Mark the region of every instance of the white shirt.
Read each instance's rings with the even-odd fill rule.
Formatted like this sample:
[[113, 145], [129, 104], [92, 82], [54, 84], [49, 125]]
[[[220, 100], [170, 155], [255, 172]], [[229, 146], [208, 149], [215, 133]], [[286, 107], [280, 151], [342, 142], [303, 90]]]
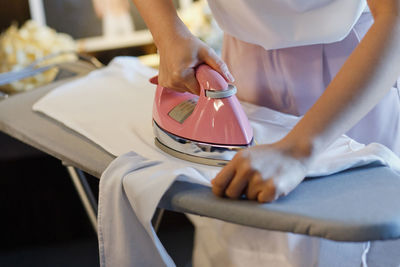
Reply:
[[360, 16], [367, 6], [365, 0], [208, 0], [211, 9], [217, 22], [225, 32], [243, 41], [259, 45], [267, 49], [274, 49], [324, 43], [330, 43], [342, 40], [350, 31], [357, 21]]
[[[100, 265], [104, 267], [147, 266], [175, 266], [157, 236], [151, 225], [151, 219], [162, 196], [175, 179], [211, 186], [209, 181], [220, 171], [219, 167], [204, 166], [174, 158], [162, 152], [155, 146], [151, 121], [155, 86], [149, 83], [148, 79], [156, 74], [154, 70], [143, 66], [136, 58], [120, 57], [113, 60], [109, 66], [93, 72], [83, 78], [73, 81], [53, 90], [34, 105], [33, 109], [45, 114], [87, 138], [118, 158], [110, 164], [100, 180], [99, 207], [98, 219], [99, 231]], [[400, 174], [400, 159], [388, 149], [379, 144], [361, 145], [348, 137], [342, 136], [329, 146], [310, 166], [307, 177], [327, 175], [349, 168], [366, 165], [373, 163], [387, 165]], [[303, 237], [290, 238], [288, 243], [283, 239], [274, 244], [274, 239], [258, 239], [258, 244], [265, 242], [265, 248], [273, 247], [272, 252], [252, 254], [246, 247], [249, 239], [238, 239], [242, 235], [246, 235], [246, 231], [228, 226], [228, 229], [236, 229], [241, 232], [230, 232], [228, 236], [222, 233], [217, 239], [227, 243], [244, 244], [243, 248], [230, 255], [229, 262], [239, 258], [246, 259], [255, 255], [247, 265], [262, 260], [280, 259], [285, 255], [295, 255], [296, 260], [303, 262], [311, 260], [318, 261], [312, 257], [319, 254], [300, 253], [305, 245], [312, 252], [319, 251], [319, 243]], [[281, 139], [299, 121], [298, 117], [246, 103], [242, 103], [254, 131], [255, 139], [261, 144], [271, 143]], [[225, 254], [234, 251], [227, 247], [218, 255], [219, 259], [226, 260]], [[209, 244], [207, 250], [215, 248], [214, 244]], [[133, 149], [139, 154], [128, 152]], [[339, 254], [338, 261], [343, 256]], [[227, 266], [222, 263], [217, 266]]]

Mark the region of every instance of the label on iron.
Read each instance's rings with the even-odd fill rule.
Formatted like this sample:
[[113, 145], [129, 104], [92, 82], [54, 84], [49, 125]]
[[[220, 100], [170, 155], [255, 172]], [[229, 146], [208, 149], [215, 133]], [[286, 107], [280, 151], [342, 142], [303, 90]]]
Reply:
[[192, 114], [197, 103], [198, 98], [192, 98], [194, 99], [189, 99], [182, 102], [173, 108], [168, 114], [168, 115], [176, 121], [180, 123], [182, 123]]

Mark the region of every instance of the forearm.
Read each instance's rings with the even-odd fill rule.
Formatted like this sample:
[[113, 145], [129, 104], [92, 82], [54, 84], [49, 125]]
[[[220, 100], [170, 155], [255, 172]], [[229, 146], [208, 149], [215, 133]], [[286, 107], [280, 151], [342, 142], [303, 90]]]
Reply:
[[369, 112], [390, 89], [400, 73], [400, 25], [398, 16], [378, 16], [369, 31], [347, 60], [339, 72], [327, 88], [323, 94], [288, 135], [284, 139], [284, 143], [293, 145], [296, 154], [307, 157], [313, 154], [317, 154], [339, 136], [347, 131], [358, 121]]
[[163, 42], [167, 42], [174, 39], [179, 34], [183, 36], [189, 34], [189, 31], [184, 24], [179, 18], [177, 14], [174, 6], [171, 0], [133, 0], [145, 22], [151, 32], [157, 47]]

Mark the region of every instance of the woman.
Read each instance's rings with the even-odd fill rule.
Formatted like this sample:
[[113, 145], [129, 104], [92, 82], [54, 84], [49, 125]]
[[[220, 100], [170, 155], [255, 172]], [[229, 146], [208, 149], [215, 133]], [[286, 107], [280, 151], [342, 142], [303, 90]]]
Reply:
[[[225, 32], [223, 55], [224, 61], [203, 43], [192, 35], [178, 18], [171, 2], [163, 0], [134, 0], [153, 35], [160, 54], [159, 84], [176, 90], [198, 93], [199, 87], [194, 76], [194, 68], [201, 63], [206, 63], [222, 74], [230, 82], [235, 81], [240, 99], [287, 113], [304, 116], [294, 128], [281, 140], [273, 144], [256, 146], [238, 153], [234, 158], [217, 176], [212, 182], [212, 190], [217, 195], [234, 199], [244, 194], [249, 199], [261, 202], [269, 202], [289, 193], [303, 180], [309, 163], [337, 137], [345, 133], [363, 143], [380, 142], [400, 154], [400, 143], [398, 135], [399, 119], [399, 95], [397, 85], [393, 87], [400, 72], [400, 0], [368, 0], [369, 11], [363, 12], [366, 2], [358, 0], [314, 0], [306, 1], [296, 0], [278, 1], [210, 0], [209, 3], [216, 19]], [[283, 234], [279, 237], [265, 230], [270, 236], [265, 238], [283, 240]], [[311, 238], [303, 238], [309, 246], [316, 248]], [[366, 252], [360, 245], [354, 245], [355, 250]], [[319, 248], [328, 247], [322, 240]], [[291, 246], [283, 245], [281, 251]]]

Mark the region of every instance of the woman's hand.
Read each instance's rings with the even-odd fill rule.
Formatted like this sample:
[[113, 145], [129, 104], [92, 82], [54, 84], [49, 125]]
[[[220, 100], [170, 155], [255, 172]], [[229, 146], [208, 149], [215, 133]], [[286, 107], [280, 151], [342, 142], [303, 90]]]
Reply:
[[172, 1], [158, 0], [133, 0], [151, 32], [160, 56], [160, 65], [158, 82], [161, 86], [182, 92], [188, 91], [199, 95], [199, 85], [195, 77], [195, 68], [200, 64], [205, 63], [218, 72], [229, 82], [233, 82], [233, 78], [226, 65], [216, 54], [213, 50], [197, 38], [193, 36], [178, 16]]
[[[293, 144], [300, 142], [306, 146], [291, 146], [289, 142], [283, 141], [270, 145], [257, 146], [240, 152], [234, 158], [216, 177], [212, 182], [213, 186], [213, 191], [216, 195], [237, 198], [244, 194], [250, 199], [256, 199], [260, 202], [268, 202], [288, 193], [292, 190], [303, 180], [306, 173], [308, 163], [311, 159], [311, 154], [316, 155], [321, 152], [331, 143], [342, 134], [349, 130], [358, 121], [368, 113], [389, 90], [400, 74], [400, 0], [367, 0], [374, 18], [374, 23], [322, 95], [283, 140], [296, 140]], [[306, 149], [292, 149], [295, 147], [305, 147]]]
[[158, 81], [160, 85], [180, 92], [188, 91], [194, 94], [199, 94], [199, 85], [195, 77], [195, 68], [204, 62], [217, 71], [229, 82], [233, 82], [233, 78], [226, 65], [216, 54], [213, 50], [200, 40], [191, 34], [189, 33], [182, 34], [178, 32], [172, 38], [168, 38], [169, 40], [159, 44], [158, 46], [160, 57], [160, 64]]
[[289, 149], [284, 140], [270, 145], [260, 145], [240, 151], [221, 171], [212, 181], [212, 191], [219, 196], [225, 196], [233, 199], [237, 199], [243, 195], [250, 200], [256, 200], [262, 203], [272, 201], [283, 195], [286, 195], [294, 189], [305, 177], [307, 170], [307, 164], [310, 159], [310, 153], [309, 149]]

